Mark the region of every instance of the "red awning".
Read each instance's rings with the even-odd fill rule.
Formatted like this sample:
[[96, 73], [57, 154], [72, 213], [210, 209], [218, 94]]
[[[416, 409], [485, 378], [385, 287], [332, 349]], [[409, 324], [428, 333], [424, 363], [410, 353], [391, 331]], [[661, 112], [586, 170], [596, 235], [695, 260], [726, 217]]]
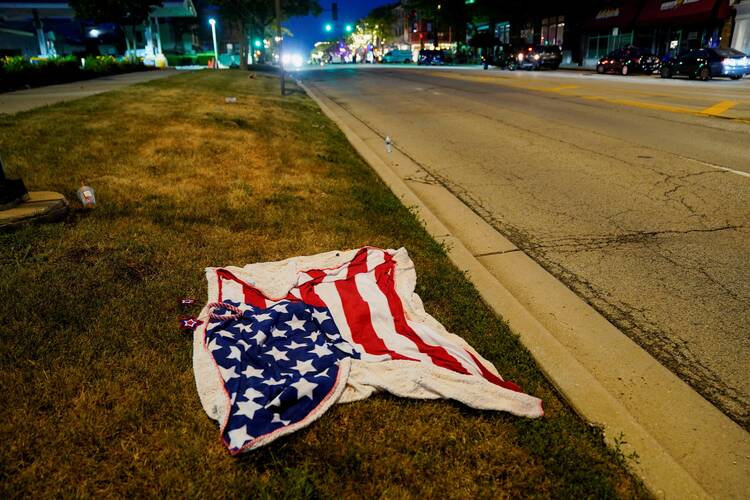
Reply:
[[[712, 17], [717, 3], [724, 4], [728, 7], [728, 0], [647, 0], [638, 19], [638, 24], [695, 23], [693, 22], [709, 21]], [[728, 10], [723, 5], [719, 5], [716, 13], [726, 16], [725, 12]]]
[[603, 30], [608, 30], [614, 27], [626, 28], [632, 25], [638, 12], [638, 0], [628, 0], [614, 3], [608, 6], [602, 6], [597, 9], [590, 18], [585, 21], [584, 28], [590, 31]]

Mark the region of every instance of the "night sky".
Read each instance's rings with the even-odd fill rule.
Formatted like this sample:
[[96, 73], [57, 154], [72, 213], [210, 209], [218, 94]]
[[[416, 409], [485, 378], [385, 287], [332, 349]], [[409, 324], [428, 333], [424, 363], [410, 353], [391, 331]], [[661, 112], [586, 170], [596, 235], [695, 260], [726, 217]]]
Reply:
[[[331, 21], [331, 0], [318, 0], [324, 10], [320, 17], [310, 16], [292, 18], [285, 22], [284, 26], [293, 32], [293, 37], [285, 39], [285, 48], [298, 52], [304, 57], [308, 56], [315, 42], [327, 39], [333, 38], [333, 35], [327, 34], [323, 28], [326, 23]], [[371, 9], [384, 4], [393, 3], [394, 0], [338, 0], [338, 6], [339, 16], [338, 25], [340, 33], [346, 23], [353, 23], [358, 19], [365, 16]]]

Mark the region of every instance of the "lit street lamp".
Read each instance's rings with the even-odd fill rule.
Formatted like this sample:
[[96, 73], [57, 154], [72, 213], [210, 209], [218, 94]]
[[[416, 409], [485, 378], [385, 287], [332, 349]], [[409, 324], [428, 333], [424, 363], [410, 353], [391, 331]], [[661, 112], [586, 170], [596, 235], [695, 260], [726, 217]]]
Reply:
[[216, 20], [213, 18], [209, 18], [209, 24], [211, 25], [213, 42], [214, 54], [215, 56], [214, 65], [217, 70], [219, 68], [218, 51], [217, 47], [216, 28], [215, 30]]
[[331, 32], [333, 28], [331, 24], [330, 23], [326, 23], [328, 24], [325, 24], [324, 28], [326, 32]]

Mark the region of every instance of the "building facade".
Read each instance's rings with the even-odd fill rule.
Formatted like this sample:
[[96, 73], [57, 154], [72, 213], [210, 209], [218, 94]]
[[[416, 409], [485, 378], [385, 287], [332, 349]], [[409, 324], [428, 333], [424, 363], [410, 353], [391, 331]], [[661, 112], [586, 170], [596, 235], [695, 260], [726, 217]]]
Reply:
[[[125, 52], [122, 42], [122, 28], [113, 23], [98, 24], [77, 19], [71, 6], [64, 0], [48, 0], [42, 1], [28, 0], [0, 1], [0, 55], [22, 55], [28, 57], [48, 57], [85, 54], [118, 55]], [[195, 30], [182, 20], [196, 18], [196, 10], [192, 0], [163, 1], [161, 7], [154, 8], [146, 22], [135, 28], [136, 47], [130, 50], [138, 56], [148, 59], [167, 50], [190, 52], [197, 41]]]

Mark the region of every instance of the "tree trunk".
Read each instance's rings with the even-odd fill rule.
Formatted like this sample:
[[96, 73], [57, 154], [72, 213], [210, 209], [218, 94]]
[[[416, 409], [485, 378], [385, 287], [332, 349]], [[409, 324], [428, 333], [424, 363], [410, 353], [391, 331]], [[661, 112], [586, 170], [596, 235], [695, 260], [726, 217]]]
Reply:
[[247, 25], [244, 21], [240, 21], [240, 70], [248, 70], [248, 48]]

